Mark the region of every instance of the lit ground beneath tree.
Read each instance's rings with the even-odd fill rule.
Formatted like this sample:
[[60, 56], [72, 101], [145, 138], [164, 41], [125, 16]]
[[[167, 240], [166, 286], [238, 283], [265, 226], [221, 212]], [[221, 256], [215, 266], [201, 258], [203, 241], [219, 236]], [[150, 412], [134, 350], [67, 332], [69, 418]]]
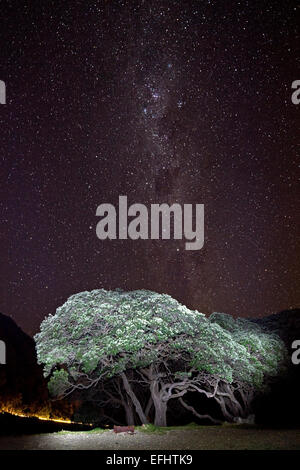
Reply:
[[189, 426], [163, 429], [157, 428], [151, 428], [145, 431], [138, 428], [134, 435], [122, 433], [116, 434], [111, 430], [94, 430], [87, 432], [63, 432], [48, 434], [38, 434], [27, 436], [11, 437], [0, 437], [0, 450], [113, 450], [190, 450], [240, 450], [244, 449], [255, 450], [300, 450], [300, 430], [290, 429], [262, 429], [252, 426], [231, 425], [229, 426]]

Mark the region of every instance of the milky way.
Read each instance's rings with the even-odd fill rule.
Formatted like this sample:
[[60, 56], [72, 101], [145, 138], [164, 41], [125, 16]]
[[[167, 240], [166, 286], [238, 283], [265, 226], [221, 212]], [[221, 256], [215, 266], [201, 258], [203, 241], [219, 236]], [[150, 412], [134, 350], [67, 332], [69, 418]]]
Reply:
[[[282, 309], [299, 306], [299, 157], [296, 151], [299, 108], [291, 102], [291, 85], [298, 77], [299, 64], [296, 49], [299, 33], [296, 20], [296, 2], [268, 1], [113, 1], [27, 2], [3, 1], [0, 34], [0, 77], [7, 85], [7, 105], [0, 105], [1, 145], [0, 203], [1, 225], [0, 311], [10, 315], [29, 333], [36, 331], [45, 315], [51, 313], [73, 293], [98, 288], [149, 289], [170, 294], [188, 306], [206, 313], [221, 311], [244, 317], [263, 316]], [[128, 240], [100, 241], [96, 235], [96, 207], [104, 202], [117, 205], [119, 195], [127, 195], [129, 203], [196, 203], [205, 205], [205, 248], [196, 252], [185, 251], [181, 240]]]

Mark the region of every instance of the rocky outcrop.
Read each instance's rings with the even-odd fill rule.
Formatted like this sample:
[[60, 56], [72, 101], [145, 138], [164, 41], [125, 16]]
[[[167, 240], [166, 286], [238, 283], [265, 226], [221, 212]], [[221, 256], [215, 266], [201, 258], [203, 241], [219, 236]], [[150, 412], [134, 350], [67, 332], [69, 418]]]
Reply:
[[47, 385], [43, 377], [42, 369], [37, 363], [36, 353], [34, 340], [22, 331], [11, 318], [0, 313], [0, 340], [5, 343], [6, 355], [6, 364], [0, 364], [0, 410], [8, 410], [27, 413], [36, 413], [46, 406], [47, 407], [48, 396]]

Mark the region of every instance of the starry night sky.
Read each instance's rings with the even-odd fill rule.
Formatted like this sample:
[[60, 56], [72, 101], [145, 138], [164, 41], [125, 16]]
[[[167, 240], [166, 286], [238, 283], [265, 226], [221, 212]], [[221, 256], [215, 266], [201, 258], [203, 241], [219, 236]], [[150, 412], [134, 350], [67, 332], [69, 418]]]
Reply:
[[[300, 299], [299, 174], [300, 162], [296, 147], [300, 108], [291, 103], [291, 82], [300, 78], [297, 45], [299, 34], [296, 18], [298, 2], [277, 0], [226, 1], [190, 0], [24, 1], [1, 1], [0, 46], [0, 77], [7, 85], [7, 105], [0, 105], [0, 218], [0, 311], [13, 317], [24, 330], [31, 334], [38, 330], [41, 320], [76, 292], [98, 288], [149, 289], [169, 294], [188, 306], [206, 313], [221, 311], [244, 317], [257, 317], [298, 306]], [[205, 245], [200, 251], [185, 251], [183, 241], [120, 240], [102, 241], [96, 237], [96, 207], [102, 203], [118, 204], [119, 195], [128, 195], [128, 203], [196, 203], [205, 205]]]

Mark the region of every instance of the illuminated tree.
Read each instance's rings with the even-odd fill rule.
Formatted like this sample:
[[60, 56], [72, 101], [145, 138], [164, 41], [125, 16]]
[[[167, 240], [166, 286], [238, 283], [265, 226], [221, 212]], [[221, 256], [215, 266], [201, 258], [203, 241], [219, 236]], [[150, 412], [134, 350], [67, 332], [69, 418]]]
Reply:
[[126, 292], [120, 290], [106, 291], [102, 289], [73, 295], [41, 324], [41, 331], [35, 337], [39, 362], [44, 364], [44, 375], [50, 377], [49, 388], [53, 396], [64, 397], [76, 390], [89, 391], [93, 388], [99, 392], [99, 402], [121, 404], [125, 409], [127, 422], [133, 423], [135, 413], [141, 423], [147, 423], [150, 412], [154, 408], [154, 424], [163, 426], [167, 424], [167, 407], [175, 400], [198, 418], [208, 418], [215, 422], [214, 418], [200, 412], [186, 400], [187, 394], [194, 392], [215, 400], [219, 405], [225, 420], [231, 420], [249, 415], [253, 398], [265, 385], [267, 378], [277, 375], [285, 359], [285, 346], [277, 336], [265, 333], [258, 325], [243, 319], [234, 320], [230, 315], [214, 313], [208, 320], [202, 313], [190, 310], [168, 295], [143, 290]]

